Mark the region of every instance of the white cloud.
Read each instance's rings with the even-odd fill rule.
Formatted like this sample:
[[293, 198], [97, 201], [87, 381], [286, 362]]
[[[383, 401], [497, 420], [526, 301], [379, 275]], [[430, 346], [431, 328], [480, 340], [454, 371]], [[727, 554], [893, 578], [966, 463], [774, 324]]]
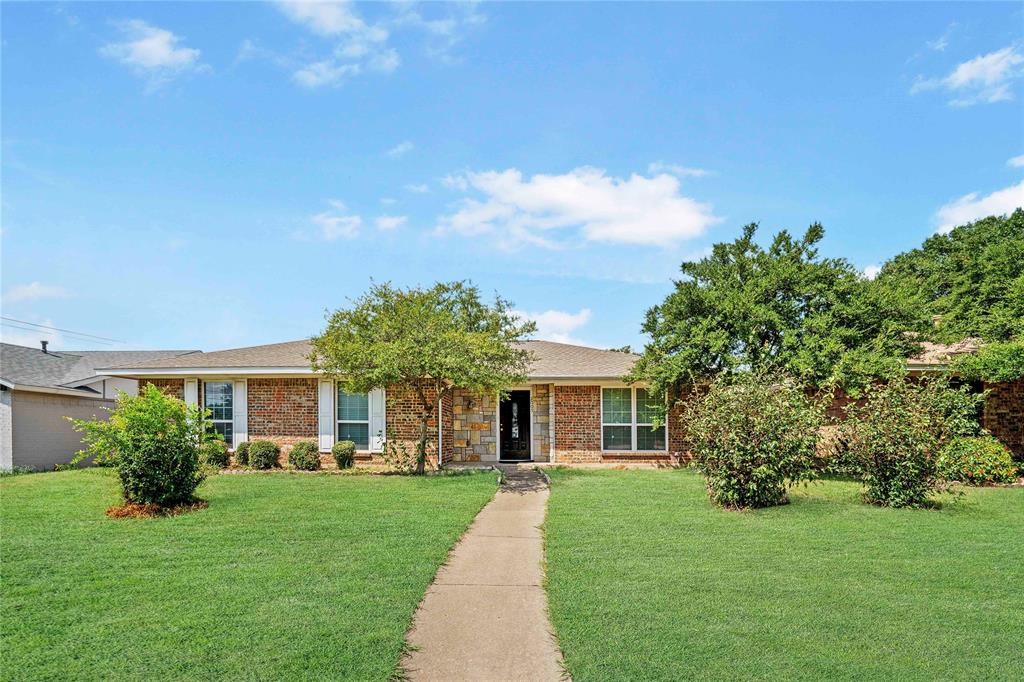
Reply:
[[586, 345], [578, 339], [573, 334], [590, 321], [593, 312], [588, 308], [584, 308], [575, 313], [551, 309], [541, 312], [534, 313], [522, 311], [515, 311], [516, 315], [521, 318], [534, 321], [537, 325], [537, 330], [535, 338], [563, 343]]
[[397, 216], [383, 215], [377, 217], [375, 221], [376, 227], [381, 230], [392, 230], [404, 225], [407, 221], [407, 216]]
[[1024, 155], [1021, 155], [1010, 158], [1007, 162], [1007, 165], [1017, 168], [1024, 167]]
[[393, 205], [397, 204], [397, 200], [393, 198], [389, 197], [383, 197], [379, 200], [382, 205]]
[[10, 304], [28, 301], [32, 301], [44, 299], [62, 298], [66, 298], [71, 295], [69, 291], [62, 286], [48, 285], [35, 281], [28, 284], [24, 284], [13, 286], [3, 295], [2, 299], [5, 304]]
[[127, 38], [122, 42], [112, 42], [99, 49], [101, 55], [118, 61], [130, 67], [138, 74], [148, 78], [151, 87], [156, 87], [187, 71], [203, 70], [205, 67], [199, 63], [200, 49], [179, 46], [181, 38], [168, 30], [153, 26], [138, 18], [117, 23], [118, 30]]
[[864, 277], [870, 280], [875, 279], [880, 272], [881, 266], [872, 264], [867, 266], [863, 269], [863, 273]]
[[[456, 212], [439, 218], [439, 231], [468, 234], [497, 233], [500, 246], [511, 249], [526, 243], [552, 248], [566, 245], [557, 237], [578, 238], [593, 241], [665, 246], [698, 236], [722, 219], [713, 214], [711, 205], [680, 195], [678, 178], [668, 174], [645, 176], [634, 174], [627, 178], [616, 178], [597, 168], [581, 167], [561, 175], [535, 175], [526, 179], [518, 169], [464, 173], [467, 188], [483, 196], [463, 199]], [[570, 229], [576, 230], [572, 236], [565, 234]]]
[[343, 202], [336, 200], [330, 200], [331, 209], [315, 215], [311, 217], [311, 221], [319, 228], [322, 238], [328, 241], [332, 241], [342, 238], [350, 239], [357, 237], [362, 223], [362, 218], [357, 215], [351, 215]]
[[1015, 185], [981, 196], [977, 193], [971, 193], [943, 206], [936, 212], [937, 232], [946, 233], [958, 226], [992, 215], [1002, 215], [1011, 213], [1019, 207], [1024, 207], [1024, 180]]
[[997, 51], [982, 55], [961, 63], [948, 75], [942, 78], [918, 78], [911, 88], [911, 94], [938, 89], [944, 90], [953, 98], [948, 101], [951, 106], [965, 107], [980, 103], [992, 103], [1014, 99], [1010, 84], [1024, 74], [1024, 55], [1017, 52], [1016, 47], [1010, 46]]
[[385, 155], [391, 158], [398, 158], [406, 154], [414, 149], [414, 145], [410, 140], [405, 140], [396, 145], [385, 152]]
[[[417, 4], [409, 3], [395, 3], [395, 15], [391, 23], [397, 28], [405, 28], [418, 30], [426, 36], [426, 52], [429, 56], [446, 63], [458, 62], [453, 50], [471, 33], [486, 23], [486, 17], [479, 10], [479, 3], [473, 2], [444, 4], [438, 3]], [[432, 9], [445, 6], [447, 12], [441, 17], [427, 18], [421, 13], [421, 9]]]
[[283, 1], [275, 3], [279, 10], [294, 22], [305, 26], [318, 35], [329, 36], [348, 34], [355, 34], [365, 32], [368, 28], [364, 21], [356, 14], [351, 3], [347, 2], [305, 1]]
[[389, 73], [395, 70], [401, 62], [398, 52], [386, 45], [390, 32], [381, 25], [368, 25], [358, 14], [350, 2], [326, 2], [286, 1], [275, 3], [280, 11], [293, 22], [304, 26], [318, 36], [330, 38], [336, 41], [330, 54], [308, 63], [294, 71], [293, 79], [302, 86], [309, 88], [340, 85], [345, 78], [369, 71]]
[[426, 184], [405, 184], [405, 189], [410, 192], [418, 194], [424, 194], [429, 192], [429, 186]]
[[709, 170], [693, 167], [689, 167], [657, 161], [648, 165], [648, 174], [655, 175], [661, 173], [669, 173], [678, 177], [705, 177], [713, 173]]
[[948, 47], [950, 38], [957, 25], [954, 21], [948, 25], [944, 33], [934, 40], [926, 41], [927, 47], [932, 50], [942, 52]]
[[293, 73], [293, 79], [299, 84], [308, 88], [315, 88], [327, 85], [336, 85], [346, 76], [358, 74], [361, 70], [359, 64], [339, 64], [331, 60], [327, 60], [308, 64]]
[[445, 176], [441, 180], [442, 184], [449, 189], [453, 189], [465, 192], [470, 187], [465, 175], [450, 174]]

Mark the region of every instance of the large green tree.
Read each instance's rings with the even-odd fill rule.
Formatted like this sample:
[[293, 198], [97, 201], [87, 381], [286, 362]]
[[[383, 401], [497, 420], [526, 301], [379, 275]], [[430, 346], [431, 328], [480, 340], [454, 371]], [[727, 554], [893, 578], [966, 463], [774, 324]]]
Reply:
[[312, 339], [311, 363], [314, 369], [341, 382], [346, 391], [363, 392], [395, 384], [406, 385], [417, 394], [420, 407], [418, 437], [416, 447], [417, 473], [423, 473], [427, 454], [428, 425], [435, 415], [438, 402], [457, 387], [483, 392], [503, 391], [515, 384], [525, 382], [531, 354], [515, 344], [536, 330], [535, 323], [521, 320], [514, 314], [510, 303], [498, 296], [490, 303], [482, 301], [478, 288], [467, 282], [436, 283], [430, 288], [397, 288], [387, 283], [374, 285], [351, 305], [330, 314], [324, 333]]
[[926, 240], [921, 247], [896, 256], [884, 265], [875, 283], [882, 291], [910, 297], [908, 303], [935, 317], [936, 323], [927, 333], [934, 340], [950, 343], [969, 337], [979, 337], [988, 342], [1004, 342], [1015, 338], [1024, 339], [1024, 210], [1019, 208], [1008, 217], [992, 216], [956, 228], [946, 234], [936, 234]]
[[643, 329], [651, 338], [629, 379], [649, 381], [656, 390], [671, 390], [708, 380], [720, 374], [749, 370], [781, 370], [809, 385], [856, 390], [872, 379], [901, 369], [905, 357], [917, 348], [906, 333], [922, 327], [922, 318], [906, 305], [907, 297], [902, 291], [873, 287], [847, 260], [820, 258], [816, 247], [825, 233], [820, 224], [812, 224], [800, 239], [782, 230], [765, 249], [755, 241], [758, 224], [749, 224], [735, 242], [715, 244], [709, 257], [681, 264], [683, 276], [663, 303], [648, 310]]

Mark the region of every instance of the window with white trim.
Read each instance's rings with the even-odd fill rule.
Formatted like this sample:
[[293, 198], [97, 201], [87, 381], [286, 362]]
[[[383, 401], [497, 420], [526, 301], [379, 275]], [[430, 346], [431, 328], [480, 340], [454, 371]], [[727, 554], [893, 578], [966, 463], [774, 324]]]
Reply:
[[656, 428], [653, 427], [653, 420], [659, 406], [645, 388], [601, 388], [602, 412], [602, 449], [606, 451], [664, 451], [666, 447], [666, 429], [664, 424]]
[[369, 408], [369, 395], [365, 393], [348, 393], [339, 387], [337, 393], [337, 441], [352, 441], [356, 446], [356, 450], [365, 451], [370, 450], [370, 440], [369, 427], [370, 423]]
[[204, 408], [211, 412], [210, 420], [212, 424], [212, 430], [221, 435], [229, 447], [232, 447], [233, 439], [233, 381], [216, 381], [214, 382], [204, 382]]

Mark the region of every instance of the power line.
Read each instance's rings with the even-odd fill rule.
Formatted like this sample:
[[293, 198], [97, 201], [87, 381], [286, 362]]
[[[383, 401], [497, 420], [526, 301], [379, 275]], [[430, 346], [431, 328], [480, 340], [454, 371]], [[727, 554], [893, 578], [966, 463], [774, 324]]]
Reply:
[[[31, 332], [38, 332], [42, 334], [46, 334], [45, 330], [38, 329], [31, 327], [19, 325], [7, 322], [0, 322], [0, 327], [3, 327]], [[111, 346], [115, 345], [114, 343], [100, 340], [79, 338], [73, 334], [68, 334], [67, 339], [70, 341], [79, 341], [92, 343], [104, 346]]]
[[97, 340], [106, 341], [116, 343], [127, 343], [124, 341], [66, 329], [49, 326], [21, 320], [5, 316], [0, 316], [0, 319], [33, 327], [66, 333]]

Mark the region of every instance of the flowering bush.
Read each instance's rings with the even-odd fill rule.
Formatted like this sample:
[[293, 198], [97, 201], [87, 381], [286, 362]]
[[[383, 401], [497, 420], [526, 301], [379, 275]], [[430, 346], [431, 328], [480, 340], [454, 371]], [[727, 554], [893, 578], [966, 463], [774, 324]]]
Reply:
[[787, 503], [787, 486], [813, 478], [816, 461], [816, 448], [824, 412], [823, 402], [809, 398], [798, 384], [787, 377], [757, 372], [746, 372], [734, 376], [717, 378], [704, 394], [687, 401], [682, 420], [694, 458], [693, 463], [705, 476], [709, 496], [717, 504], [732, 508], [772, 506]]
[[950, 439], [978, 432], [978, 426], [973, 417], [982, 396], [971, 395], [966, 387], [952, 389], [945, 378], [909, 379], [897, 376], [888, 383], [869, 387], [864, 404], [850, 404], [846, 409], [849, 418], [843, 426], [850, 454], [859, 464], [862, 477], [867, 486], [866, 499], [871, 503], [894, 507], [913, 507], [925, 504], [929, 495], [940, 488], [940, 480], [935, 466], [940, 448]]
[[997, 440], [990, 436], [955, 438], [941, 450], [937, 463], [937, 471], [941, 478], [975, 484], [1010, 483], [1014, 481], [1018, 472], [1009, 450]]

